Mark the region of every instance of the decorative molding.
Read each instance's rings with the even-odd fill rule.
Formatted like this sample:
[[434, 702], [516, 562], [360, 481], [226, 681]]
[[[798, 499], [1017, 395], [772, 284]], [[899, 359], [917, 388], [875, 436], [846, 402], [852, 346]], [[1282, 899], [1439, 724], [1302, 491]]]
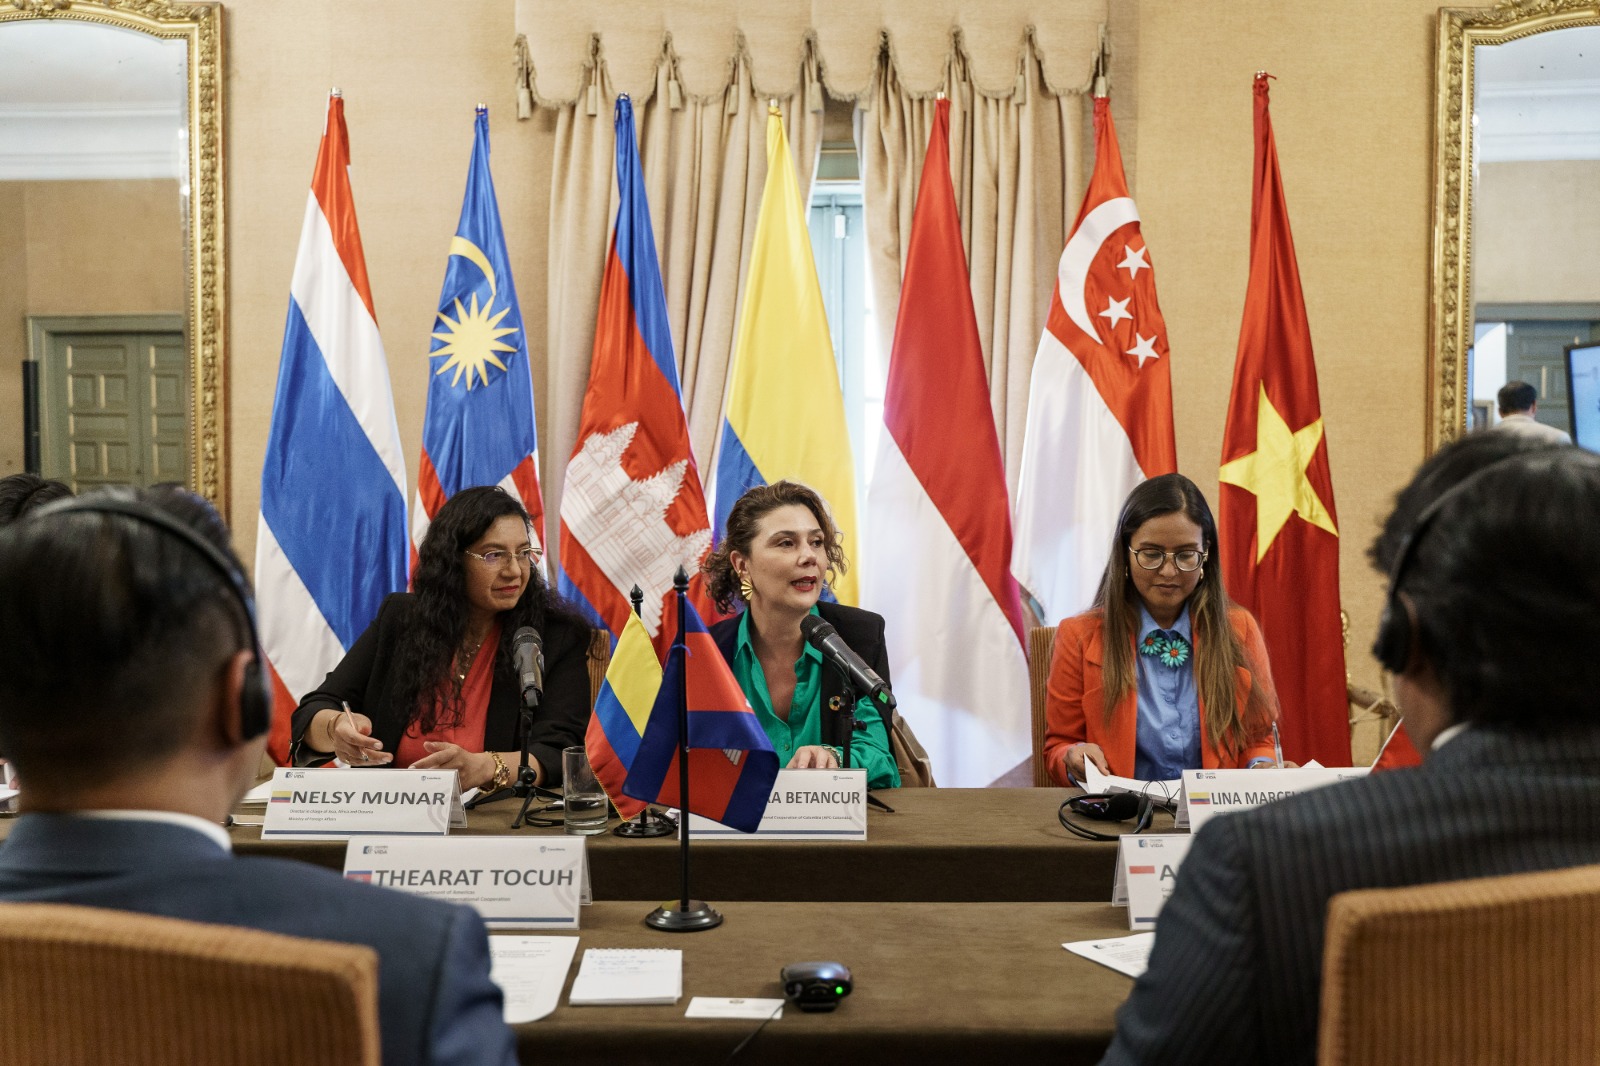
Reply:
[[1497, 44], [1568, 27], [1600, 25], [1600, 5], [1590, 0], [1505, 0], [1493, 8], [1440, 9], [1435, 70], [1434, 182], [1430, 301], [1431, 322], [1426, 441], [1430, 453], [1464, 433], [1468, 422], [1465, 387], [1467, 377], [1466, 354], [1472, 343], [1472, 229], [1470, 213], [1473, 151], [1472, 117], [1474, 102], [1473, 58], [1475, 46]]
[[187, 173], [189, 190], [187, 229], [188, 302], [186, 328], [191, 374], [190, 428], [190, 485], [230, 519], [225, 235], [224, 129], [222, 3], [209, 0], [182, 3], [169, 0], [0, 0], [0, 24], [37, 19], [101, 24], [185, 42], [187, 53], [186, 87], [189, 122]]

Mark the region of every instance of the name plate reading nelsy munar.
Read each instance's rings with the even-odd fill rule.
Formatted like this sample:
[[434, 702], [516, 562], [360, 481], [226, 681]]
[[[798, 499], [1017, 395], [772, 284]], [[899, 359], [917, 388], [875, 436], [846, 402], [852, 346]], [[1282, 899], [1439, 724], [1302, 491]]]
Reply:
[[387, 837], [351, 839], [346, 848], [344, 878], [474, 907], [491, 929], [578, 929], [581, 904], [588, 902], [586, 854], [583, 837], [494, 837], [460, 836], [452, 838]]
[[867, 831], [866, 810], [866, 771], [862, 769], [819, 770], [815, 769], [785, 769], [778, 772], [762, 821], [754, 834], [746, 834], [700, 816], [691, 816], [690, 828], [691, 838], [736, 839], [754, 837], [769, 839], [808, 839], [866, 840]]
[[456, 770], [426, 770], [323, 768], [304, 769], [279, 768], [275, 771], [262, 833], [263, 839], [333, 839], [375, 835], [438, 836], [466, 824]]

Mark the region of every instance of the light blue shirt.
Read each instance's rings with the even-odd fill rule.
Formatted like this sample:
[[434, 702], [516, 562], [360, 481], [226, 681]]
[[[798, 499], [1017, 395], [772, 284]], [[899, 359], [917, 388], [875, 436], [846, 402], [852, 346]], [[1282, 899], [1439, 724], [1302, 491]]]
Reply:
[[1141, 604], [1137, 648], [1152, 634], [1167, 638], [1176, 635], [1192, 645], [1190, 653], [1184, 664], [1174, 667], [1163, 664], [1159, 657], [1136, 652], [1137, 718], [1135, 777], [1142, 780], [1171, 780], [1181, 777], [1183, 770], [1201, 767], [1200, 713], [1198, 691], [1195, 683], [1190, 614], [1187, 605], [1170, 630], [1161, 629]]

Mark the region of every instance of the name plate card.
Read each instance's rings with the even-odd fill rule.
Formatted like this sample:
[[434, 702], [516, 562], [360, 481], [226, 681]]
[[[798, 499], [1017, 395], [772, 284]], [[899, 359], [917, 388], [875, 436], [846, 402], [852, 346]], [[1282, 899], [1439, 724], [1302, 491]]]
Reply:
[[746, 834], [697, 815], [690, 815], [690, 838], [735, 839], [757, 837], [768, 839], [828, 839], [864, 841], [867, 836], [866, 803], [866, 771], [862, 769], [785, 769], [778, 772], [765, 813], [755, 833]]
[[1157, 916], [1174, 888], [1176, 874], [1193, 838], [1188, 834], [1140, 835], [1126, 834], [1119, 838], [1119, 852], [1112, 899], [1113, 906], [1127, 906], [1130, 931], [1154, 930]]
[[1358, 779], [1369, 774], [1370, 767], [1317, 768], [1184, 770], [1184, 794], [1179, 809], [1177, 821], [1179, 827], [1187, 823], [1191, 831], [1197, 831], [1214, 815], [1249, 809], [1280, 799], [1342, 781]]
[[581, 905], [590, 902], [586, 853], [582, 837], [472, 837], [437, 839], [410, 837], [365, 838], [348, 841], [344, 869], [344, 878], [473, 907], [491, 929], [578, 929]]
[[331, 839], [381, 835], [440, 836], [467, 825], [456, 770], [349, 769], [323, 768], [279, 768], [274, 773], [262, 833], [263, 839]]

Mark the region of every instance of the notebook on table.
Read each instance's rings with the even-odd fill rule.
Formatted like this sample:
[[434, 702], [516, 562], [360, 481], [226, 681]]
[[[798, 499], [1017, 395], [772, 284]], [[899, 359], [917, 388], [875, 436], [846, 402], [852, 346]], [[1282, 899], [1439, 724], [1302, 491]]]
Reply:
[[682, 949], [610, 949], [590, 948], [585, 951], [569, 996], [569, 1005], [668, 1005], [677, 1003], [682, 995]]

